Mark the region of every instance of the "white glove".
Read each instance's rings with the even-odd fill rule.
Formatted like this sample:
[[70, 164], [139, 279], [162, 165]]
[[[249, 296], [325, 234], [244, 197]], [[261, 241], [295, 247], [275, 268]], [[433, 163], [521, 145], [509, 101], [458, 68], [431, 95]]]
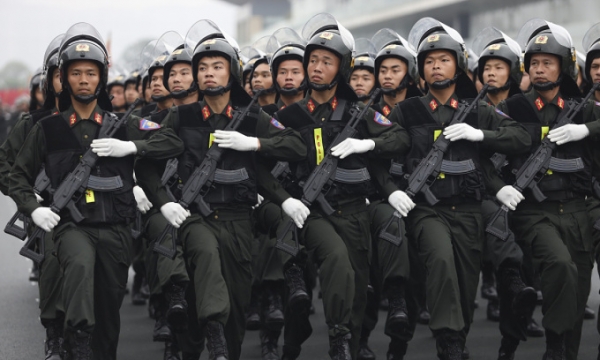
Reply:
[[36, 198], [37, 202], [39, 203], [43, 202], [44, 199], [38, 194], [36, 193], [33, 194], [37, 197]]
[[214, 142], [219, 144], [219, 147], [232, 149], [239, 151], [254, 151], [258, 150], [260, 144], [258, 138], [254, 137], [249, 137], [242, 134], [236, 131], [232, 131], [216, 130], [214, 134]]
[[34, 223], [45, 231], [50, 232], [57, 225], [60, 220], [60, 216], [52, 211], [49, 207], [39, 207], [32, 212], [31, 217]]
[[262, 195], [258, 194], [257, 193], [258, 197], [257, 195], [258, 200], [256, 205], [252, 206], [252, 209], [256, 209], [257, 208], [261, 205], [264, 200], [264, 197]]
[[583, 139], [589, 135], [589, 130], [585, 124], [568, 124], [552, 130], [548, 133], [548, 137], [550, 141], [555, 142], [559, 145], [570, 142], [574, 141], [578, 141]]
[[512, 186], [507, 185], [500, 189], [496, 195], [496, 197], [500, 202], [506, 206], [511, 210], [515, 211], [517, 204], [524, 200], [524, 196]]
[[160, 207], [161, 212], [170, 224], [176, 228], [179, 228], [182, 223], [184, 222], [187, 217], [191, 216], [190, 212], [182, 207], [179, 203], [173, 202], [169, 202]]
[[406, 217], [409, 211], [413, 209], [416, 205], [405, 192], [398, 190], [393, 192], [393, 193], [389, 195], [388, 200], [389, 204], [396, 210], [404, 217]]
[[449, 126], [443, 130], [443, 134], [447, 139], [451, 141], [464, 140], [475, 142], [483, 141], [484, 135], [482, 131], [471, 126], [465, 123], [460, 123]]
[[137, 153], [137, 149], [134, 143], [130, 141], [122, 141], [117, 139], [109, 138], [102, 139], [96, 139], [92, 141], [91, 145], [92, 151], [102, 157], [123, 157]]
[[358, 139], [349, 138], [332, 148], [332, 156], [338, 156], [343, 159], [352, 154], [359, 153], [364, 153], [373, 150], [375, 146], [375, 142], [370, 139], [366, 139], [362, 140]]
[[142, 188], [136, 185], [133, 189], [133, 193], [136, 201], [138, 210], [143, 214], [145, 214], [153, 205], [148, 199], [145, 193]]
[[283, 202], [281, 206], [282, 210], [293, 220], [298, 228], [302, 228], [304, 223], [306, 219], [310, 213], [310, 211], [301, 201], [294, 198], [290, 197]]

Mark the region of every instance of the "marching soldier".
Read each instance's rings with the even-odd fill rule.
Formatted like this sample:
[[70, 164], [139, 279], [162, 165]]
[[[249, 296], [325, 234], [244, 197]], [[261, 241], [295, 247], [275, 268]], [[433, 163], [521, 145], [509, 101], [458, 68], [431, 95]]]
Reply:
[[373, 90], [375, 89], [374, 60], [377, 50], [373, 44], [368, 39], [360, 38], [356, 40], [355, 49], [354, 66], [349, 80], [349, 84], [360, 101], [368, 101]]
[[[90, 24], [78, 23], [69, 28], [59, 48], [59, 66], [63, 88], [59, 98], [61, 112], [47, 117], [35, 124], [16, 159], [10, 177], [10, 193], [21, 211], [32, 218], [34, 223], [46, 232], [54, 230], [55, 250], [63, 272], [64, 330], [68, 353], [72, 359], [115, 359], [120, 328], [119, 309], [123, 299], [130, 260], [130, 234], [127, 223], [133, 217], [136, 204], [133, 194], [133, 154], [143, 157], [167, 157], [182, 150], [182, 143], [171, 131], [133, 117], [126, 119], [126, 126], [118, 130], [115, 138], [95, 139], [104, 124], [111, 124], [110, 103], [106, 90], [108, 71], [108, 57], [104, 43], [96, 30]], [[78, 164], [80, 156], [91, 148], [100, 157], [91, 174], [110, 183], [112, 190], [96, 191], [91, 188], [73, 202], [84, 219], [78, 224], [68, 211], [56, 212], [38, 203], [32, 190], [32, 185], [43, 163], [53, 188], [57, 189], [63, 180]]]
[[113, 111], [123, 113], [127, 110], [127, 103], [125, 95], [125, 78], [123, 74], [113, 73], [112, 70], [108, 80], [107, 86], [107, 90], [108, 94], [112, 97], [111, 102], [113, 109]]
[[[537, 150], [544, 136], [558, 145], [553, 156], [567, 162], [579, 161], [583, 165], [571, 170], [551, 166], [537, 184], [545, 200], [541, 202], [540, 195], [526, 190], [523, 195], [513, 187], [502, 182], [494, 183], [492, 189], [499, 190], [497, 198], [512, 210], [517, 209], [511, 219], [511, 227], [517, 239], [530, 249], [534, 266], [541, 276], [543, 323], [546, 335], [546, 351], [543, 359], [576, 359], [579, 346], [584, 310], [590, 289], [592, 237], [590, 224], [585, 205], [585, 197], [591, 193], [592, 172], [589, 141], [583, 139], [589, 135], [597, 136], [598, 128], [596, 120], [600, 117], [600, 107], [592, 102], [574, 118], [573, 123], [552, 129], [563, 112], [575, 106], [580, 95], [576, 82], [576, 55], [570, 36], [564, 28], [540, 19], [533, 19], [523, 26], [518, 37], [519, 41], [525, 48], [524, 64], [534, 89], [522, 95], [516, 95], [499, 104], [498, 108], [523, 125], [528, 131], [533, 145], [531, 151]], [[531, 153], [527, 152], [518, 156], [509, 156], [509, 163], [506, 167], [504, 179], [509, 184]]]
[[44, 93], [41, 87], [41, 79], [43, 75], [43, 68], [39, 68], [35, 70], [35, 71], [30, 80], [29, 88], [30, 90], [30, 98], [29, 111], [32, 112], [41, 109], [44, 103]]

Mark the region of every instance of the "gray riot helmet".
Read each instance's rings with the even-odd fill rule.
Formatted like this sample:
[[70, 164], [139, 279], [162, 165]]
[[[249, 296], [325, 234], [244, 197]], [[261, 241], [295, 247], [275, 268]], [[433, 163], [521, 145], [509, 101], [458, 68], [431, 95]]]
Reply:
[[[112, 106], [106, 90], [109, 63], [108, 54], [105, 43], [96, 29], [91, 25], [87, 23], [81, 22], [70, 27], [65, 34], [59, 49], [59, 66], [63, 88], [68, 91], [62, 91], [59, 98], [59, 109], [64, 112], [71, 104], [71, 95], [80, 103], [88, 104], [97, 99], [99, 105], [103, 110], [112, 111]], [[67, 68], [72, 62], [86, 60], [95, 62], [99, 66], [100, 78], [98, 86], [92, 94], [88, 95], [78, 95], [72, 94], [72, 90], [68, 82]]]
[[456, 61], [457, 67], [454, 78], [428, 84], [431, 88], [438, 89], [442, 89], [447, 88], [453, 84], [456, 84], [455, 91], [460, 98], [473, 98], [477, 96], [477, 91], [473, 82], [468, 76], [468, 56], [466, 46], [462, 37], [456, 30], [437, 20], [430, 17], [425, 17], [416, 22], [413, 26], [410, 32], [408, 41], [417, 51], [417, 63], [420, 76], [425, 80], [423, 71], [425, 58], [429, 52], [437, 50], [446, 50], [453, 54]]
[[375, 33], [371, 40], [378, 50], [375, 60], [375, 66], [376, 86], [381, 88], [378, 75], [380, 71], [382, 62], [388, 58], [397, 58], [404, 62], [407, 66], [407, 73], [397, 88], [393, 89], [382, 89], [383, 94], [395, 96], [396, 92], [407, 89], [406, 98], [417, 96], [421, 96], [422, 94], [418, 87], [419, 74], [417, 64], [416, 53], [412, 45], [395, 31], [388, 28], [384, 28]]
[[517, 41], [521, 47], [525, 49], [524, 62], [524, 70], [529, 73], [530, 64], [532, 55], [537, 53], [550, 54], [558, 57], [561, 65], [561, 72], [557, 81], [540, 84], [531, 83], [535, 89], [539, 91], [547, 91], [559, 86], [563, 96], [568, 97], [574, 97], [582, 95], [576, 83], [577, 76], [576, 57], [576, 53], [574, 45], [570, 35], [566, 29], [553, 23], [538, 18], [530, 20], [521, 28], [517, 37]]
[[238, 105], [242, 106], [248, 104], [251, 100], [249, 96], [243, 88], [242, 69], [242, 62], [239, 53], [239, 46], [234, 39], [224, 32], [222, 32], [216, 24], [210, 20], [204, 19], [195, 23], [190, 29], [186, 35], [185, 42], [185, 48], [192, 56], [192, 68], [194, 79], [198, 83], [197, 73], [199, 61], [204, 57], [211, 56], [223, 56], [229, 61], [230, 73], [228, 84], [225, 86], [219, 86], [214, 88], [210, 88], [200, 91], [207, 96], [219, 96], [231, 90], [231, 99]]
[[507, 83], [499, 87], [489, 87], [488, 92], [493, 94], [503, 91], [509, 90], [509, 96], [516, 94], [521, 93], [520, 86], [521, 80], [523, 76], [524, 65], [521, 61], [521, 48], [517, 42], [496, 28], [492, 27], [487, 27], [479, 33], [473, 41], [473, 51], [479, 56], [478, 65], [478, 71], [476, 75], [483, 85], [483, 75], [486, 62], [490, 59], [499, 59], [507, 63], [509, 67], [509, 77]]
[[277, 76], [281, 63], [286, 60], [296, 60], [303, 64], [304, 55], [306, 42], [297, 32], [290, 28], [281, 28], [274, 32], [269, 39], [267, 46], [267, 53], [272, 54], [270, 66], [275, 87], [280, 94], [287, 96], [294, 96], [307, 89], [307, 82], [305, 77], [298, 88], [281, 88], [277, 81]]
[[[252, 81], [256, 69], [260, 64], [265, 64], [269, 67], [269, 71], [271, 71], [270, 62], [273, 54], [268, 52], [267, 48], [270, 37], [269, 35], [260, 38], [253, 43], [252, 47], [258, 52], [260, 56], [253, 62], [249, 80], [252, 91], [255, 95], [257, 92], [254, 88], [253, 90]], [[263, 94], [271, 94], [276, 92], [275, 82], [273, 82], [272, 86], [269, 88], [261, 90]]]
[[[165, 68], [165, 64], [172, 53], [176, 48], [182, 44], [183, 40], [180, 34], [174, 31], [168, 31], [161, 36], [156, 42], [156, 44], [152, 52], [153, 60], [148, 68], [148, 77], [151, 79], [155, 70], [159, 68], [163, 69], [162, 83], [165, 84], [165, 76], [169, 77]], [[156, 102], [161, 102], [172, 98], [172, 94], [170, 93], [167, 95], [162, 95], [160, 96], [152, 95], [152, 100]], [[167, 85], [165, 88], [169, 90]]]
[[302, 29], [302, 36], [307, 42], [304, 58], [304, 68], [308, 79], [308, 66], [311, 52], [317, 49], [323, 49], [331, 52], [337, 56], [340, 60], [340, 64], [338, 72], [333, 81], [329, 84], [316, 84], [307, 79], [310, 88], [315, 91], [323, 91], [332, 89], [338, 84], [337, 91], [350, 100], [357, 100], [356, 94], [349, 85], [347, 81], [353, 69], [354, 39], [351, 33], [336, 20], [332, 15], [325, 13], [320, 13], [309, 19]]
[[64, 34], [60, 34], [51, 41], [46, 50], [44, 57], [44, 61], [43, 72], [40, 86], [45, 95], [45, 99], [43, 107], [46, 109], [52, 109], [57, 105], [55, 100], [59, 95], [55, 90], [53, 84], [53, 79], [52, 79], [55, 69], [58, 69], [58, 53], [60, 45], [64, 37]]
[[177, 91], [173, 91], [169, 88], [168, 81], [172, 67], [178, 63], [182, 63], [189, 64], [191, 67], [192, 61], [191, 63], [192, 58], [185, 48], [182, 40], [182, 44], [175, 48], [164, 64], [163, 80], [163, 84], [166, 89], [170, 91], [171, 95], [174, 99], [183, 99], [194, 93], [198, 91], [197, 83], [193, 81], [188, 89]]

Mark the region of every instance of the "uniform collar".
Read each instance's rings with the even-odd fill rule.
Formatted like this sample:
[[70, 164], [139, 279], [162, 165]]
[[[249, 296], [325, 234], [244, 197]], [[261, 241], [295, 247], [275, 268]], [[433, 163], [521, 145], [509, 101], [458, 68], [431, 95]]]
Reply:
[[564, 100], [559, 92], [551, 102], [547, 103], [535, 89], [531, 89], [531, 93], [528, 94], [530, 98], [533, 102], [534, 106], [538, 111], [542, 111], [544, 107], [549, 104], [553, 104], [554, 105], [561, 110], [564, 109], [565, 104]]
[[458, 97], [455, 93], [451, 96], [445, 104], [441, 104], [430, 92], [425, 97], [427, 101], [429, 108], [432, 113], [436, 112], [439, 108], [441, 106], [447, 106], [453, 108], [454, 110], [458, 109], [459, 104]]
[[62, 113], [63, 118], [66, 120], [70, 127], [74, 126], [78, 123], [83, 120], [93, 121], [99, 125], [102, 125], [103, 119], [103, 111], [97, 104], [89, 119], [83, 119], [77, 114], [72, 106], [69, 109]]
[[[315, 103], [313, 99], [309, 97], [307, 103], [307, 108], [311, 114], [313, 113], [317, 106], [322, 105], [324, 104], [319, 104]], [[332, 110], [336, 110], [338, 103], [337, 96], [333, 96], [327, 103], [329, 104]]]
[[[202, 114], [203, 120], [207, 120], [210, 116], [214, 114], [214, 113], [210, 107], [208, 106], [204, 100], [202, 100], [200, 104], [202, 108]], [[232, 119], [233, 115], [233, 108], [231, 104], [231, 102], [229, 102], [221, 114], [225, 115], [230, 119]]]
[[391, 112], [392, 108], [386, 103], [382, 95], [380, 102], [379, 101], [379, 106], [381, 109], [382, 114], [387, 117]]

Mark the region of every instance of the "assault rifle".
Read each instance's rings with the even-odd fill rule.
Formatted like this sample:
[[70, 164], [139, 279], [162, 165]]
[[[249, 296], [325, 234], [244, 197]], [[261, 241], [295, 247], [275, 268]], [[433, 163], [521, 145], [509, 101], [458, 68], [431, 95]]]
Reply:
[[[209, 205], [205, 202], [203, 198], [211, 189], [213, 182], [225, 184], [230, 183], [236, 183], [242, 180], [248, 179], [248, 175], [245, 169], [235, 170], [223, 170], [217, 169], [217, 165], [226, 149], [214, 144], [208, 150], [202, 162], [194, 171], [183, 187], [181, 198], [178, 202], [184, 209], [188, 209], [194, 202], [203, 216], [209, 216], [212, 212]], [[153, 249], [157, 253], [173, 259], [176, 254], [176, 244], [177, 236], [175, 227], [169, 223], [156, 240]], [[258, 99], [263, 92], [259, 91], [254, 96], [249, 104], [244, 110], [237, 112], [228, 124], [223, 130], [226, 131], [234, 131], [239, 127]], [[167, 234], [171, 234], [171, 248], [161, 245]]]
[[[408, 177], [408, 185], [405, 192], [409, 197], [413, 198], [419, 193], [423, 193], [426, 200], [430, 205], [434, 205], [439, 201], [431, 191], [430, 188], [441, 173], [452, 175], [461, 175], [476, 171], [475, 165], [471, 159], [460, 161], [443, 160], [443, 157], [451, 143], [445, 136], [440, 135], [435, 141], [431, 149], [425, 158], [423, 158], [414, 170]], [[487, 83], [478, 94], [476, 98], [466, 107], [460, 106], [448, 126], [465, 122], [466, 118], [477, 105], [481, 99], [487, 92], [489, 86]], [[393, 215], [388, 221], [380, 233], [379, 237], [399, 246], [401, 240], [398, 236], [388, 232], [388, 228], [394, 221], [398, 222], [400, 231], [400, 221], [401, 215], [396, 210]], [[398, 175], [404, 171], [393, 163], [389, 173], [394, 175]]]
[[[361, 111], [356, 104], [350, 110], [351, 118], [340, 133], [339, 132], [328, 148], [322, 161], [313, 171], [303, 186], [303, 195], [301, 199], [305, 206], [310, 207], [315, 201], [318, 202], [324, 212], [330, 216], [335, 211], [324, 197], [333, 184], [334, 180], [345, 175], [337, 171], [337, 167], [339, 158], [335, 157], [331, 154], [331, 149], [347, 139], [355, 136], [357, 132], [356, 127], [363, 118], [375, 99], [379, 96], [381, 89], [377, 88], [373, 92], [365, 106]], [[276, 248], [285, 252], [295, 257], [299, 250], [299, 243], [297, 233], [297, 227], [292, 219], [288, 218], [277, 235], [277, 241]], [[285, 243], [284, 239], [291, 231], [295, 244], [291, 246]], [[358, 177], [362, 176], [358, 173]]]
[[[83, 155], [75, 169], [69, 173], [57, 188], [53, 195], [53, 199], [50, 209], [58, 215], [64, 208], [68, 209], [72, 218], [76, 223], [85, 219], [76, 207], [76, 203], [86, 190], [91, 187], [89, 183], [91, 179], [90, 174], [99, 157], [90, 147]], [[38, 263], [43, 261], [45, 248], [43, 239], [45, 232], [42, 228], [36, 226], [19, 253], [24, 256]], [[128, 109], [121, 119], [112, 113], [106, 112], [103, 118], [103, 124], [100, 129], [98, 139], [113, 137], [118, 130], [127, 120], [141, 100], [137, 99]], [[95, 187], [101, 190], [112, 190], [117, 189], [123, 186], [121, 177], [114, 177], [112, 178], [94, 178], [101, 181]], [[40, 251], [36, 253], [36, 243]]]
[[[582, 170], [584, 166], [581, 158], [571, 159], [559, 159], [552, 157], [552, 153], [557, 148], [557, 144], [551, 141], [546, 137], [542, 141], [539, 147], [529, 157], [516, 174], [516, 180], [512, 186], [518, 191], [522, 193], [527, 187], [531, 190], [534, 198], [539, 202], [547, 199], [537, 185], [546, 174], [549, 169], [559, 172], [576, 172]], [[509, 237], [510, 231], [508, 227], [508, 214], [509, 210], [506, 205], [502, 205], [493, 216], [486, 228], [487, 232], [505, 241]], [[567, 101], [567, 109], [562, 111], [556, 123], [552, 129], [556, 129], [562, 126], [572, 123], [574, 117], [580, 112], [591, 97], [600, 86], [600, 83], [595, 83], [590, 91], [582, 101], [575, 106], [575, 101]]]

